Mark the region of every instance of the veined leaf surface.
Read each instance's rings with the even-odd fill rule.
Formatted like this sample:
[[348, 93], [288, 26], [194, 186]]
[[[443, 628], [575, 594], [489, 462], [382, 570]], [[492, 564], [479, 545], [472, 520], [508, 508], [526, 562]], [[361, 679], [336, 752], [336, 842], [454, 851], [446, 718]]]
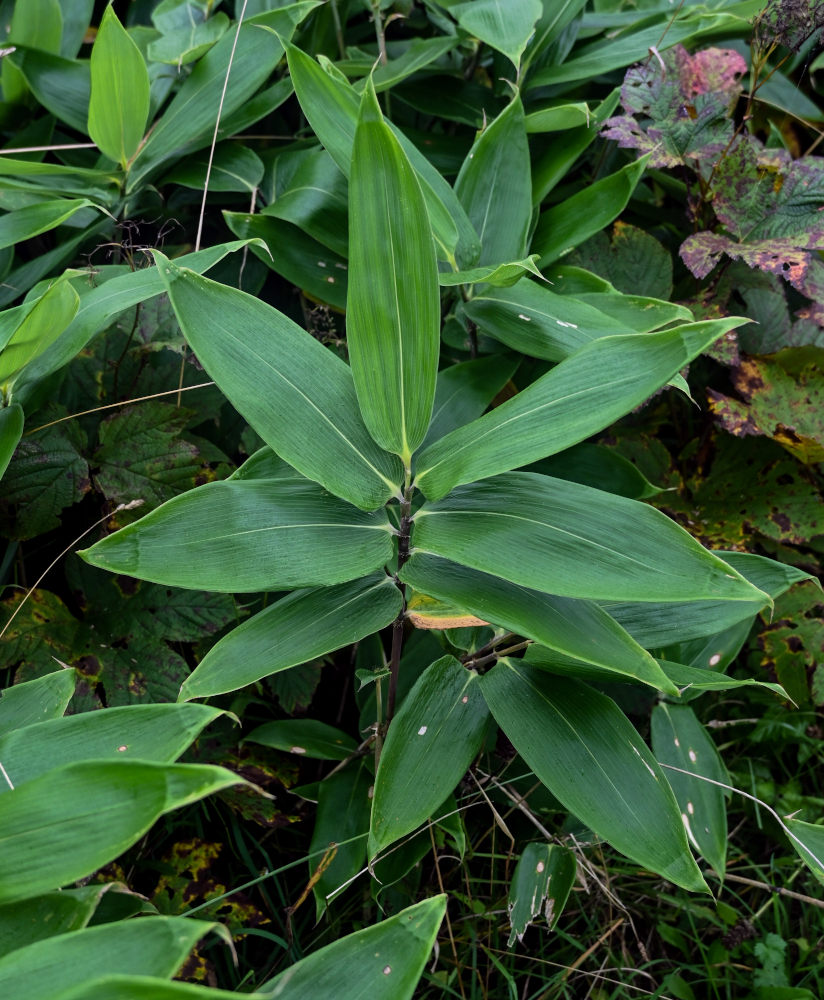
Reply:
[[637, 680], [674, 695], [677, 691], [652, 656], [630, 637], [614, 620], [592, 601], [570, 599], [536, 591], [431, 555], [416, 552], [401, 570], [400, 577], [418, 591], [450, 602], [484, 620], [530, 638], [544, 646], [616, 674], [615, 680], [628, 679]]
[[238, 480], [209, 483], [173, 498], [138, 521], [105, 538], [82, 553], [90, 564], [165, 585], [226, 592], [291, 589], [295, 587], [337, 584], [372, 572], [392, 557], [391, 525], [384, 510], [368, 514], [324, 492], [315, 482], [296, 478], [290, 481]]
[[440, 301], [436, 257], [425, 201], [413, 169], [382, 116], [373, 88], [366, 88], [354, 140], [349, 202], [350, 266], [347, 306], [347, 336], [352, 370], [361, 411], [371, 435], [380, 446], [400, 456], [406, 467], [426, 434], [432, 411], [440, 343]]
[[120, 23], [112, 7], [108, 6], [104, 11], [91, 54], [91, 96], [89, 106], [88, 127], [89, 135], [105, 155], [126, 168], [140, 145], [149, 114], [150, 90], [149, 74], [143, 57], [138, 47]]
[[676, 800], [658, 764], [629, 721], [613, 701], [582, 682], [551, 675], [518, 661], [503, 659], [481, 679], [481, 689], [497, 722], [531, 769], [570, 812], [625, 855], [689, 891], [708, 891], [690, 851]]
[[576, 444], [609, 425], [641, 403], [720, 336], [744, 321], [734, 318], [688, 324], [654, 334], [609, 337], [587, 345], [517, 395], [471, 424], [459, 428], [423, 450], [416, 461], [416, 483], [430, 499], [440, 499], [457, 484], [468, 483], [534, 462]]
[[250, 295], [179, 268], [155, 251], [168, 292], [182, 329], [197, 356], [228, 398], [273, 449], [300, 472], [364, 510], [375, 509], [400, 492], [402, 475], [401, 461], [381, 449], [372, 439], [361, 418], [350, 367], [279, 311]]
[[489, 714], [478, 686], [478, 674], [463, 667], [453, 656], [445, 656], [430, 665], [417, 681], [389, 726], [375, 780], [368, 850], [370, 859], [425, 821], [455, 788], [480, 748]]
[[392, 622], [402, 608], [401, 594], [390, 577], [382, 573], [334, 587], [297, 591], [281, 599], [236, 628], [214, 645], [182, 686], [179, 701], [210, 696], [238, 689], [271, 674], [322, 656], [371, 634]]
[[678, 601], [717, 599], [769, 603], [769, 598], [660, 511], [642, 503], [577, 484], [532, 473], [513, 473], [459, 488], [439, 503], [425, 505], [415, 516], [412, 551], [442, 556], [458, 563], [546, 593], [589, 600]]

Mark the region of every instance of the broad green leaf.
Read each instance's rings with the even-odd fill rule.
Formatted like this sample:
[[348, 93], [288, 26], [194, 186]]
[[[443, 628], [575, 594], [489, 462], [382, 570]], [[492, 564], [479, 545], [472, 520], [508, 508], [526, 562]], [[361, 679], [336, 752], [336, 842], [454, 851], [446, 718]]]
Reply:
[[[718, 633], [738, 622], [753, 618], [764, 606], [756, 600], [736, 602], [700, 601], [692, 603], [632, 603], [627, 601], [603, 602], [604, 608], [645, 648], [658, 648]], [[795, 583], [810, 578], [806, 573], [792, 566], [763, 557], [746, 553], [724, 552], [716, 554], [754, 586], [774, 600]]]
[[[697, 11], [690, 5], [674, 13], [668, 8], [660, 20], [652, 24], [645, 22], [640, 30], [619, 32], [616, 38], [605, 41], [601, 35], [577, 52], [573, 58], [559, 64], [544, 67], [529, 77], [529, 88], [589, 79], [632, 64], [648, 57], [651, 45], [660, 51], [680, 43], [686, 45], [708, 35], [717, 35], [723, 38], [735, 37], [750, 30], [750, 22], [761, 7], [753, 3], [747, 11], [740, 14], [717, 11], [708, 12], [702, 4]], [[630, 16], [635, 20], [639, 16], [634, 10]]]
[[[233, 113], [240, 110], [269, 76], [283, 54], [280, 41], [268, 28], [275, 29], [284, 40], [291, 36], [297, 24], [318, 5], [317, 0], [304, 0], [245, 20], [235, 40], [236, 30], [228, 30], [212, 48], [198, 61], [157, 122], [132, 163], [127, 184], [127, 191], [137, 190], [165, 162], [195, 145], [204, 146], [211, 142], [218, 105], [222, 105], [221, 124], [225, 126]], [[222, 98], [227, 72], [228, 84]], [[289, 94], [288, 88], [283, 91], [284, 100]]]
[[63, 332], [75, 317], [79, 307], [79, 295], [64, 277], [60, 277], [25, 316], [0, 351], [0, 387], [7, 391], [26, 366], [45, 351]]
[[473, 360], [444, 368], [438, 371], [432, 417], [424, 445], [434, 442], [456, 428], [478, 418], [487, 408], [513, 375], [518, 364], [517, 359], [497, 355]]
[[[376, 93], [380, 93], [391, 88], [414, 73], [436, 61], [456, 47], [459, 41], [456, 36], [437, 36], [430, 38], [415, 38], [409, 42], [404, 51], [384, 64], [380, 64], [373, 69], [374, 59], [370, 60], [364, 68], [365, 73], [371, 73], [371, 77]], [[366, 84], [366, 80], [360, 80], [354, 85], [357, 91], [362, 92]]]
[[[143, 975], [106, 975], [88, 982], [78, 988], [56, 994], [51, 1000], [142, 1000], [237, 1000], [239, 993], [215, 989], [190, 982], [170, 981]], [[242, 995], [249, 1000], [271, 1000], [271, 995], [256, 992]]]
[[354, 140], [350, 185], [349, 218], [351, 271], [347, 302], [347, 340], [351, 366], [361, 412], [371, 435], [380, 446], [399, 455], [407, 468], [412, 454], [423, 440], [430, 422], [440, 346], [440, 304], [436, 257], [425, 201], [413, 169], [382, 116], [373, 88], [366, 88]]
[[19, 190], [40, 192], [53, 198], [66, 195], [83, 196], [99, 203], [110, 204], [118, 199], [119, 187], [116, 170], [109, 171], [20, 159], [4, 155], [0, 159], [0, 177], [6, 178], [4, 185]]
[[622, 213], [634, 191], [646, 167], [648, 154], [629, 164], [607, 177], [590, 184], [561, 203], [546, 210], [541, 215], [533, 237], [531, 247], [533, 251], [540, 253], [540, 263], [543, 268], [563, 256], [601, 230]]
[[545, 673], [520, 661], [504, 659], [481, 678], [481, 690], [496, 720], [530, 768], [570, 812], [623, 854], [689, 891], [708, 891], [690, 851], [676, 800], [658, 764], [629, 721], [613, 701], [582, 682]]
[[738, 317], [684, 325], [644, 336], [635, 335], [608, 337], [587, 345], [517, 395], [478, 420], [455, 431], [424, 450], [416, 461], [416, 483], [430, 499], [439, 499], [455, 486], [528, 464], [566, 449], [603, 429], [641, 403], [720, 336], [742, 322]]
[[251, 742], [298, 755], [303, 755], [312, 759], [335, 760], [344, 760], [357, 750], [357, 744], [351, 737], [334, 727], [315, 719], [306, 718], [280, 720], [263, 724], [257, 727], [244, 738], [244, 742]]
[[338, 1000], [410, 1000], [433, 945], [446, 909], [446, 896], [438, 895], [424, 900], [375, 925], [346, 936], [315, 952], [291, 966], [260, 988], [273, 1000], [326, 1000], [333, 996]]
[[19, 728], [62, 716], [74, 692], [77, 676], [73, 669], [60, 668], [33, 680], [13, 685], [3, 690], [0, 699], [0, 734], [4, 735]]
[[46, 893], [0, 906], [0, 958], [16, 950], [41, 940], [86, 927], [101, 899], [113, 883], [100, 883], [78, 888]]
[[455, 191], [479, 236], [481, 244], [480, 266], [519, 260], [525, 256], [532, 213], [529, 150], [520, 95], [516, 95], [503, 111], [478, 136], [462, 166], [455, 183]]
[[166, 63], [178, 66], [185, 65], [199, 58], [220, 39], [229, 26], [229, 17], [222, 12], [217, 12], [206, 20], [195, 23], [190, 22], [185, 26], [165, 33], [160, 37], [149, 43], [147, 50], [148, 58], [153, 61]]
[[533, 139], [532, 160], [532, 201], [534, 207], [540, 205], [551, 191], [564, 179], [577, 159], [600, 134], [602, 125], [613, 113], [618, 105], [620, 94], [620, 89], [616, 88], [592, 110], [588, 124], [567, 131], [560, 142], [557, 136], [551, 134], [547, 136]]
[[127, 169], [141, 142], [149, 115], [150, 87], [148, 71], [141, 52], [119, 21], [112, 7], [108, 6], [104, 11], [91, 54], [91, 93], [88, 116], [88, 134], [106, 156]]
[[278, 601], [239, 626], [214, 645], [181, 688], [180, 700], [187, 700], [236, 690], [271, 674], [320, 657], [341, 647], [355, 642], [391, 623], [402, 608], [402, 598], [392, 579], [384, 574], [377, 574], [361, 580], [329, 588], [298, 591]]
[[458, 488], [438, 503], [426, 505], [415, 514], [411, 553], [430, 553], [545, 593], [588, 600], [681, 601], [714, 599], [769, 603], [769, 598], [660, 511], [645, 504], [577, 484], [530, 473], [514, 473]]
[[[748, 686], [755, 686], [767, 689], [786, 701], [790, 700], [784, 688], [778, 683], [760, 681], [754, 678], [733, 678], [722, 672], [659, 659], [659, 663], [663, 671], [678, 688], [682, 695], [707, 691], [725, 691]], [[751, 623], [747, 622], [749, 632]]]
[[[4, 11], [6, 17], [10, 15], [10, 23], [3, 24], [6, 30], [3, 45], [14, 51], [14, 46], [23, 46], [56, 54], [60, 48], [63, 18], [58, 0], [19, 0], [13, 5], [13, 11], [7, 5]], [[3, 101], [7, 105], [21, 101], [25, 98], [27, 90], [25, 81], [17, 67], [4, 58], [1, 65], [0, 80], [2, 87]]]
[[527, 929], [543, 912], [550, 930], [554, 928], [562, 912], [575, 879], [576, 869], [575, 855], [567, 848], [558, 844], [530, 843], [524, 849], [513, 874], [509, 892], [508, 911], [511, 929], [507, 947], [512, 947], [516, 940], [521, 944]]
[[13, 403], [0, 409], [0, 479], [3, 476], [22, 436], [24, 424], [24, 414], [22, 409], [17, 403]]
[[[316, 61], [296, 47], [289, 44], [286, 49], [290, 73], [300, 105], [316, 135], [343, 173], [349, 177], [360, 102], [357, 92], [345, 83], [324, 71]], [[478, 237], [452, 188], [437, 170], [398, 129], [389, 125], [418, 176], [441, 259], [465, 266], [474, 265], [479, 253]]]
[[[259, 185], [264, 173], [264, 165], [255, 152], [248, 147], [234, 142], [226, 142], [216, 146], [209, 176], [209, 191], [214, 192], [242, 192], [253, 193]], [[161, 183], [173, 183], [202, 191], [206, 180], [208, 165], [208, 154], [204, 153], [192, 157], [188, 157], [175, 166], [163, 179]]]
[[243, 239], [255, 239], [263, 242], [268, 249], [252, 245], [253, 252], [269, 268], [303, 291], [309, 300], [329, 305], [341, 313], [345, 313], [348, 283], [348, 260], [324, 246], [298, 226], [264, 213], [250, 214], [224, 211], [223, 216], [230, 230]]
[[366, 513], [333, 497], [309, 480], [297, 479], [293, 481], [225, 481], [208, 483], [173, 498], [142, 518], [81, 552], [86, 561], [101, 568], [171, 586], [227, 592], [249, 592], [341, 583], [371, 573], [392, 558], [392, 529], [385, 511]]
[[319, 873], [313, 887], [317, 918], [321, 917], [334, 898], [343, 891], [362, 870], [366, 861], [366, 847], [371, 805], [371, 794], [374, 776], [362, 760], [331, 774], [319, 784], [315, 823], [309, 848], [310, 858], [309, 864], [310, 876]]
[[541, 15], [542, 7], [540, 0], [476, 0], [460, 2], [438, 0], [441, 6], [446, 7], [464, 30], [507, 56], [517, 69], [524, 50], [534, 30], [535, 23]]
[[552, 477], [575, 482], [611, 493], [638, 500], [650, 498], [660, 493], [662, 488], [650, 483], [640, 471], [637, 466], [612, 449], [602, 445], [582, 443], [548, 458], [540, 460], [527, 470]]
[[13, 245], [58, 227], [84, 208], [100, 208], [87, 198], [44, 200], [43, 201], [6, 214], [0, 221], [0, 249]]
[[514, 284], [528, 272], [538, 277], [543, 277], [536, 264], [539, 255], [532, 255], [522, 260], [473, 268], [464, 271], [440, 272], [438, 276], [440, 286], [445, 287], [453, 287], [457, 285], [469, 285], [481, 283], [487, 283], [494, 287], [507, 287]]
[[[102, 283], [91, 285], [84, 281], [74, 281], [75, 286], [81, 297], [79, 309], [68, 327], [46, 351], [27, 366], [15, 385], [15, 397], [24, 402], [27, 396], [42, 378], [61, 368], [76, 356], [95, 335], [107, 327], [120, 313], [164, 292], [165, 288], [160, 271], [155, 267], [147, 267], [134, 271], [125, 266], [122, 271], [115, 270], [115, 276], [105, 277]], [[248, 240], [243, 239], [217, 245], [179, 258], [175, 263], [201, 273], [210, 269], [227, 255], [248, 245]]]
[[[270, 189], [266, 195], [269, 203], [261, 212], [263, 216], [278, 218], [291, 223], [337, 254], [345, 261], [348, 257], [348, 187], [346, 178], [327, 151], [323, 147], [285, 151], [279, 154], [269, 168], [264, 186], [268, 182]], [[281, 245], [270, 243], [275, 265], [282, 252]]]
[[[87, 760], [143, 760], [172, 763], [192, 743], [203, 728], [221, 714], [219, 710], [200, 705], [146, 704], [124, 706], [44, 721], [18, 729], [0, 738], [0, 761], [15, 788], [53, 769], [57, 763], [62, 765]], [[10, 792], [5, 783], [0, 786], [0, 795]]]
[[98, 977], [109, 975], [114, 968], [122, 975], [142, 975], [170, 978], [175, 975], [197, 942], [214, 926], [210, 923], [179, 917], [151, 917], [139, 920], [126, 920], [83, 929], [35, 943], [8, 955], [0, 961], [0, 993], [15, 1000], [51, 1000]]
[[[6, 797], [0, 819], [0, 842], [4, 846], [0, 863], [0, 902], [10, 902], [78, 880], [117, 857], [143, 835], [160, 815], [243, 780], [221, 768], [204, 765], [159, 764], [134, 761], [85, 761], [58, 767], [20, 787]], [[0, 987], [3, 982], [0, 962]]]
[[485, 621], [533, 639], [545, 647], [544, 655], [553, 650], [616, 675], [613, 680], [635, 679], [673, 695], [678, 691], [652, 657], [594, 602], [566, 598], [538, 592], [430, 555], [415, 553], [402, 569], [400, 577], [418, 591], [445, 600]]
[[272, 448], [304, 475], [321, 483], [327, 490], [364, 509], [375, 509], [400, 492], [401, 462], [376, 446], [360, 416], [351, 371], [347, 365], [300, 327], [266, 303], [240, 291], [209, 280], [175, 265], [155, 250], [159, 267], [180, 325], [195, 354], [231, 402]]
[[58, 119], [82, 134], [86, 134], [90, 96], [90, 70], [88, 61], [63, 58], [57, 55], [32, 49], [19, 49], [14, 53], [5, 57], [2, 63], [10, 62], [20, 72], [39, 103]]
[[367, 854], [371, 860], [383, 850], [425, 822], [458, 784], [480, 748], [490, 716], [479, 689], [477, 672], [464, 668], [453, 656], [444, 656], [426, 669], [407, 696], [390, 724], [376, 775]]
[[478, 325], [480, 330], [521, 353], [551, 361], [561, 361], [592, 341], [615, 335], [649, 332], [674, 321], [690, 321], [693, 315], [684, 307], [619, 293], [581, 297], [557, 294], [545, 286], [526, 278], [510, 288], [488, 288], [477, 294], [463, 306], [467, 317]]
[[700, 779], [709, 778], [713, 783], [730, 784], [729, 776], [714, 742], [689, 706], [662, 703], [654, 707], [651, 718], [651, 740], [653, 752], [660, 765], [670, 765], [678, 770], [665, 768], [665, 774], [676, 798], [687, 835], [694, 848], [713, 868], [723, 880], [725, 871], [727, 847], [727, 820], [724, 790], [719, 785]]
[[592, 115], [586, 101], [566, 104], [552, 104], [546, 107], [532, 111], [525, 118], [525, 126], [528, 134], [563, 131], [584, 125], [589, 125]]
[[788, 818], [785, 822], [785, 828], [789, 836], [792, 846], [820, 882], [824, 883], [824, 826], [813, 824], [796, 819]]

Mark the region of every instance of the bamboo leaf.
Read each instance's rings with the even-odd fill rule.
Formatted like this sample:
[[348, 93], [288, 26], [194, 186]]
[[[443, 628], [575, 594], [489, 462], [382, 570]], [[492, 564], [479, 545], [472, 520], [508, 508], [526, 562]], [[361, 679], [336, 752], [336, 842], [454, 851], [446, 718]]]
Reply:
[[0, 409], [0, 479], [3, 476], [22, 436], [24, 424], [24, 414], [22, 409], [16, 402]]
[[518, 365], [517, 359], [497, 355], [471, 360], [441, 369], [437, 375], [435, 395], [431, 422], [423, 446], [437, 440], [456, 428], [478, 418], [487, 408], [513, 375]]
[[608, 337], [587, 345], [517, 395], [478, 420], [455, 431], [423, 450], [416, 462], [416, 483], [430, 499], [439, 499], [455, 486], [528, 464], [570, 447], [604, 428], [641, 403], [720, 336], [744, 321], [734, 318], [683, 325], [653, 334]]
[[534, 30], [535, 23], [542, 14], [541, 0], [476, 0], [460, 2], [439, 0], [442, 6], [446, 7], [464, 30], [507, 56], [517, 69], [524, 50]]
[[[604, 607], [644, 648], [659, 648], [701, 637], [717, 634], [737, 623], [754, 617], [763, 606], [757, 600], [736, 602], [702, 601], [691, 603], [634, 603], [627, 601], [603, 602]], [[735, 552], [715, 553], [754, 586], [774, 600], [795, 583], [810, 578], [808, 574], [792, 566], [752, 554]]]
[[114, 883], [101, 883], [83, 887], [40, 894], [14, 903], [0, 905], [0, 958], [12, 952], [41, 940], [80, 929], [87, 926], [103, 896], [112, 887]]
[[[348, 84], [326, 72], [316, 61], [293, 45], [287, 45], [286, 52], [290, 73], [300, 105], [316, 135], [345, 176], [349, 177], [360, 102], [357, 92]], [[396, 127], [389, 125], [417, 174], [426, 203], [434, 238], [439, 248], [439, 258], [465, 266], [474, 265], [479, 253], [478, 237], [452, 188], [439, 172]]]
[[[538, 592], [433, 556], [416, 553], [401, 571], [400, 578], [419, 591], [446, 601], [486, 621], [532, 639], [547, 648], [536, 650], [546, 658], [550, 649], [615, 675], [614, 680], [633, 679], [674, 695], [678, 690], [654, 659], [594, 602], [566, 598]], [[545, 663], [552, 663], [551, 653]]]
[[[189, 982], [169, 981], [149, 976], [137, 975], [106, 975], [50, 998], [50, 1000], [111, 1000], [115, 997], [119, 1000], [236, 1000], [238, 993], [199, 985]], [[242, 994], [250, 1000], [271, 1000], [271, 994], [256, 993]]]
[[358, 1000], [367, 996], [372, 1000], [409, 1000], [412, 996], [432, 947], [445, 912], [446, 897], [439, 895], [424, 900], [373, 926], [349, 935], [315, 952], [291, 966], [260, 988], [273, 1000], [328, 1000], [332, 995], [339, 1000]]
[[709, 891], [689, 850], [676, 799], [656, 761], [626, 717], [612, 700], [580, 681], [551, 675], [518, 661], [502, 660], [481, 679], [481, 689], [494, 717], [530, 768], [571, 813], [628, 857], [689, 891]]
[[824, 826], [813, 824], [789, 817], [785, 822], [792, 846], [820, 882], [824, 883]]
[[297, 591], [273, 604], [236, 628], [213, 646], [182, 687], [179, 700], [206, 697], [239, 689], [268, 675], [317, 658], [348, 644], [355, 642], [387, 625], [397, 616], [402, 606], [401, 594], [391, 578], [382, 573], [335, 587]]
[[559, 204], [550, 208], [541, 214], [532, 241], [532, 250], [541, 254], [540, 263], [542, 268], [565, 255], [605, 227], [622, 213], [634, 191], [646, 167], [649, 155], [639, 158], [613, 174], [589, 185]]
[[[89, 341], [123, 311], [164, 292], [164, 284], [159, 270], [155, 266], [134, 270], [127, 268], [116, 272], [114, 276], [101, 275], [98, 284], [76, 283], [81, 297], [79, 308], [73, 320], [59, 337], [40, 355], [28, 364], [15, 384], [15, 397], [24, 402], [28, 395], [42, 379], [61, 368], [76, 356]], [[217, 245], [179, 258], [176, 263], [201, 273], [210, 269], [227, 255], [248, 245], [248, 240], [239, 240]]]
[[480, 749], [489, 714], [478, 686], [479, 675], [463, 667], [453, 656], [446, 656], [429, 665], [404, 700], [389, 728], [376, 775], [367, 854], [371, 860], [387, 847], [414, 830], [430, 816], [454, 789]]
[[576, 484], [531, 473], [513, 473], [459, 488], [442, 501], [422, 507], [415, 516], [412, 553], [430, 553], [545, 593], [592, 600], [681, 601], [714, 599], [769, 603], [770, 599], [726, 563], [703, 547], [683, 529], [659, 511], [643, 503]]
[[164, 282], [182, 329], [201, 362], [232, 403], [275, 451], [304, 475], [321, 483], [327, 490], [364, 509], [375, 509], [400, 492], [401, 461], [378, 448], [361, 420], [350, 367], [285, 316], [259, 299], [177, 267], [155, 250]]
[[[235, 30], [229, 29], [206, 54], [198, 61], [152, 129], [131, 165], [126, 192], [137, 190], [166, 162], [186, 150], [207, 146], [211, 140], [215, 125], [216, 108], [222, 106], [221, 125], [225, 126], [234, 114], [245, 105], [270, 75], [283, 54], [282, 44], [271, 28], [284, 39], [290, 38], [295, 28], [318, 4], [318, 0], [303, 0], [253, 16], [244, 21], [235, 40]], [[282, 102], [290, 95], [289, 85], [282, 88]], [[232, 129], [232, 133], [243, 131], [244, 127]], [[228, 72], [228, 83], [223, 93]]]
[[347, 305], [347, 336], [352, 370], [363, 419], [377, 444], [398, 455], [408, 468], [412, 453], [423, 440], [430, 422], [440, 346], [440, 303], [436, 258], [425, 201], [413, 169], [384, 121], [373, 88], [366, 88], [354, 140], [350, 185], [350, 275]]
[[88, 133], [104, 155], [127, 169], [141, 142], [149, 115], [150, 85], [148, 70], [140, 50], [121, 24], [111, 6], [106, 6], [91, 54], [91, 93], [88, 116]]
[[25, 313], [21, 321], [0, 351], [0, 384], [6, 392], [29, 364], [46, 350], [64, 331], [76, 315], [79, 305], [79, 296], [64, 276], [59, 279], [41, 296], [32, 309]]
[[233, 593], [341, 583], [374, 571], [392, 558], [392, 528], [384, 510], [369, 514], [330, 496], [311, 480], [296, 479], [289, 481], [226, 481], [209, 483], [172, 498], [140, 520], [107, 537], [80, 554], [92, 565], [165, 585]]
[[[689, 706], [661, 703], [653, 709], [651, 720], [651, 737], [653, 753], [661, 765], [671, 765], [674, 769], [665, 769], [666, 776], [676, 798], [688, 837], [696, 851], [707, 860], [720, 877], [724, 878], [727, 849], [727, 820], [724, 790], [717, 784], [710, 783], [730, 784], [729, 776], [714, 742]], [[693, 777], [685, 771], [700, 776]], [[702, 777], [712, 779], [705, 782]]]
[[138, 920], [124, 920], [75, 931], [35, 943], [11, 953], [0, 961], [0, 992], [17, 1000], [53, 1000], [97, 977], [107, 976], [114, 967], [123, 975], [143, 975], [170, 978], [176, 973], [195, 945], [214, 924], [181, 917], [154, 917]]
[[521, 260], [504, 263], [487, 265], [466, 270], [447, 272], [442, 270], [439, 274], [439, 284], [443, 287], [453, 287], [459, 285], [469, 285], [486, 283], [494, 287], [507, 287], [516, 283], [528, 272], [538, 277], [543, 277], [537, 267], [538, 254], [534, 254]]
[[530, 843], [526, 846], [513, 874], [509, 893], [508, 910], [511, 929], [507, 946], [512, 947], [516, 940], [522, 944], [526, 929], [544, 912], [550, 931], [554, 928], [562, 912], [575, 879], [576, 869], [575, 855], [567, 848], [557, 844]]
[[[203, 728], [221, 714], [220, 710], [200, 705], [144, 704], [117, 707], [35, 723], [0, 737], [0, 760], [15, 788], [53, 769], [56, 763], [65, 764], [88, 760], [143, 760], [172, 763], [191, 744]], [[6, 794], [5, 803], [11, 801], [8, 786], [0, 786], [0, 795]]]
[[60, 668], [33, 680], [16, 684], [4, 690], [0, 699], [0, 733], [4, 734], [19, 728], [62, 716], [74, 692], [77, 676], [73, 669]]
[[45, 200], [8, 213], [0, 220], [0, 249], [11, 246], [58, 227], [84, 208], [100, 208], [87, 198], [61, 199]]
[[[83, 761], [56, 768], [7, 794], [0, 818], [0, 841], [4, 845], [0, 865], [0, 902], [9, 902], [66, 884], [88, 875], [115, 858], [147, 831], [160, 815], [243, 780], [221, 768], [204, 765], [181, 765], [128, 761]], [[0, 961], [0, 985], [4, 966]], [[23, 995], [10, 991], [9, 996]]]
[[462, 166], [455, 183], [455, 190], [481, 241], [480, 265], [494, 265], [523, 258], [527, 250], [527, 237], [532, 218], [530, 164], [523, 108], [520, 96], [516, 94], [513, 100], [478, 136]]
[[674, 321], [688, 321], [692, 318], [689, 311], [680, 306], [619, 294], [591, 296], [587, 299], [568, 295], [559, 295], [536, 282], [527, 279], [510, 288], [488, 288], [477, 294], [464, 306], [467, 317], [478, 325], [480, 330], [521, 353], [555, 362], [561, 361], [594, 340], [610, 336], [649, 332]]
[[332, 760], [344, 760], [357, 750], [357, 743], [341, 730], [315, 719], [306, 718], [280, 720], [264, 724], [255, 728], [244, 740], [313, 759]]

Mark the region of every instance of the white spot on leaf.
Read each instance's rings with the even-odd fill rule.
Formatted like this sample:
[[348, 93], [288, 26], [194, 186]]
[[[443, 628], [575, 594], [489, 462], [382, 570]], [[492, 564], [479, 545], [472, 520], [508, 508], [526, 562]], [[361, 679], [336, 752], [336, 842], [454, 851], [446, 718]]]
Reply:
[[518, 318], [526, 322], [531, 322], [531, 317], [528, 316], [523, 314], [518, 314]]
[[688, 752], [688, 755], [691, 762], [695, 763], [697, 760], [697, 756], [694, 750], [690, 749]]
[[384, 975], [388, 975], [392, 972], [391, 966], [387, 965], [383, 968], [383, 973]]
[[307, 750], [303, 747], [299, 746], [290, 746], [290, 752], [296, 754], [305, 754]]
[[418, 731], [418, 735], [421, 736], [425, 735], [427, 731], [427, 726], [424, 725], [420, 727]]
[[539, 861], [537, 865], [536, 870], [538, 873], [542, 873], [545, 869], [545, 865], [543, 861]]
[[125, 745], [121, 745], [117, 747], [117, 751], [119, 752], [123, 752], [127, 750], [129, 746]]
[[709, 666], [715, 666], [720, 662], [721, 658], [721, 654], [717, 653], [711, 656], [709, 660]]

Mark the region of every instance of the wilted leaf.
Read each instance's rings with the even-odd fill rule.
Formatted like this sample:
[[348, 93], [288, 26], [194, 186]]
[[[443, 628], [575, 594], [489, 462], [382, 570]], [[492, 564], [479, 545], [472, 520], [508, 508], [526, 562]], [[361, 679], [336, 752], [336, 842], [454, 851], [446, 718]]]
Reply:
[[526, 929], [544, 912], [549, 929], [553, 929], [560, 916], [575, 878], [576, 868], [575, 856], [569, 849], [557, 844], [530, 843], [526, 847], [517, 864], [510, 887], [508, 907], [511, 929], [507, 947], [512, 947], [516, 940], [522, 944]]
[[824, 604], [820, 590], [813, 582], [798, 586], [777, 600], [772, 621], [764, 617], [763, 626], [758, 636], [758, 646], [760, 650], [760, 665], [774, 675], [798, 705], [807, 705], [811, 701], [818, 706], [824, 704]]
[[799, 460], [809, 465], [824, 462], [824, 351], [819, 349], [792, 348], [781, 352], [770, 359], [746, 358], [731, 373], [733, 385], [743, 399], [743, 403], [710, 389], [710, 408], [724, 428], [735, 436], [762, 435], [773, 438]]
[[712, 547], [747, 549], [752, 545], [753, 536], [761, 535], [782, 543], [800, 544], [822, 532], [822, 500], [820, 492], [805, 468], [772, 442], [748, 438], [739, 440], [721, 434], [716, 440], [715, 456], [707, 472], [695, 474], [680, 496], [671, 493], [659, 498], [659, 505], [688, 523], [695, 534]]

